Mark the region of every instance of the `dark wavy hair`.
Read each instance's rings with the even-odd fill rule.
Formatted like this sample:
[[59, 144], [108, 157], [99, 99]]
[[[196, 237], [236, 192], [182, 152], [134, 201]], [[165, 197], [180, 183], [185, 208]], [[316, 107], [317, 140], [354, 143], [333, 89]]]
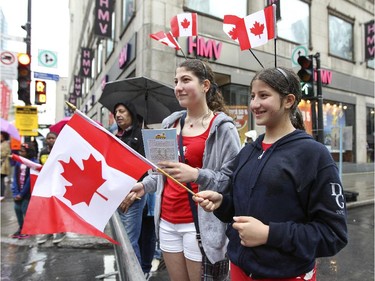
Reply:
[[206, 95], [206, 101], [208, 106], [211, 111], [216, 112], [223, 112], [229, 115], [229, 112], [226, 106], [224, 99], [218, 86], [215, 80], [214, 74], [211, 67], [207, 62], [197, 59], [187, 59], [181, 63], [178, 67], [184, 68], [188, 71], [190, 71], [199, 79], [202, 84], [206, 79], [210, 81], [210, 88]]
[[22, 143], [21, 146], [22, 147], [25, 149], [26, 153], [26, 158], [31, 159], [36, 158], [37, 155], [36, 150], [34, 143], [30, 142], [24, 142], [26, 143]]
[[267, 84], [276, 91], [280, 94], [281, 100], [289, 94], [293, 94], [295, 97], [295, 101], [290, 110], [290, 119], [293, 126], [297, 129], [305, 130], [302, 114], [298, 108], [298, 105], [301, 100], [302, 96], [300, 81], [299, 77], [291, 70], [287, 68], [283, 67], [279, 67], [273, 68], [264, 69], [260, 71], [255, 75], [250, 84], [250, 90], [251, 92], [252, 85], [255, 80], [260, 80]]

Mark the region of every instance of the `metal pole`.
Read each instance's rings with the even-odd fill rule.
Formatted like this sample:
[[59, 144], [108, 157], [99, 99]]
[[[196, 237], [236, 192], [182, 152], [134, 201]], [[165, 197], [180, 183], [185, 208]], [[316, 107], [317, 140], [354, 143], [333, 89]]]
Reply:
[[317, 89], [318, 109], [318, 124], [317, 128], [318, 132], [318, 141], [322, 143], [324, 143], [324, 132], [323, 113], [323, 105], [322, 86], [321, 76], [320, 61], [320, 54], [319, 52], [315, 54], [316, 63], [317, 81]]
[[120, 243], [120, 245], [115, 245], [115, 252], [116, 260], [118, 268], [119, 277], [121, 281], [145, 281], [144, 274], [132, 247], [125, 230], [122, 222], [117, 211], [116, 211], [109, 221], [110, 225], [112, 234], [114, 239]]
[[28, 0], [28, 7], [27, 22], [25, 26], [25, 27], [27, 34], [26, 38], [25, 40], [27, 49], [26, 50], [27, 53], [30, 57], [31, 59], [31, 0]]

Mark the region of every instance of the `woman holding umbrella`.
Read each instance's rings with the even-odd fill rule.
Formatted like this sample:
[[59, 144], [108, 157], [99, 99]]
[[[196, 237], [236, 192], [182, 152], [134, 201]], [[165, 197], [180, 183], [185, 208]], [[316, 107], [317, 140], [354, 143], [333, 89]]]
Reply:
[[[228, 115], [223, 98], [214, 79], [213, 71], [207, 63], [197, 59], [183, 61], [176, 70], [175, 81], [175, 95], [180, 105], [187, 109], [172, 114], [163, 121], [162, 128], [177, 128], [181, 162], [162, 162], [158, 164], [167, 173], [180, 182], [190, 186], [193, 192], [210, 189], [221, 192], [227, 191], [230, 183], [231, 168], [234, 160], [240, 149], [240, 141], [236, 126]], [[226, 280], [228, 272], [228, 261], [226, 257], [226, 250], [227, 240], [225, 234], [226, 225], [218, 220], [213, 214], [205, 212], [193, 203], [189, 193], [171, 180], [160, 174], [147, 176], [142, 182], [136, 184], [119, 207], [126, 210], [136, 198], [150, 192], [156, 192], [155, 217], [156, 233], [160, 241], [160, 245], [170, 278], [177, 281], [184, 280], [196, 281], [201, 280]], [[215, 268], [222, 275], [214, 276], [207, 268]], [[197, 232], [200, 232], [201, 243], [198, 243]]]

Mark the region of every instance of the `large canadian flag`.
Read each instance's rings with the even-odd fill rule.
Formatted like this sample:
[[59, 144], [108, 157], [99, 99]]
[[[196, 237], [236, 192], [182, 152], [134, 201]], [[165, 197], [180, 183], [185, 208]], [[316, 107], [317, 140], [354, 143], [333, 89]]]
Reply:
[[241, 50], [251, 49], [265, 44], [270, 40], [276, 37], [275, 5], [271, 5], [262, 10], [247, 16], [237, 22], [236, 27], [236, 32], [240, 46]]
[[195, 13], [182, 13], [172, 17], [171, 22], [170, 20], [171, 31], [174, 37], [195, 36], [197, 35], [197, 29], [198, 24], [197, 19], [197, 14]]
[[165, 32], [161, 31], [158, 32], [154, 34], [150, 34], [150, 36], [151, 38], [156, 40], [163, 44], [176, 49], [176, 50], [180, 50], [181, 48], [179, 44], [173, 36], [171, 32], [170, 31], [166, 34]]
[[102, 127], [81, 113], [77, 109], [75, 114], [63, 129], [57, 139], [46, 163], [39, 174], [30, 201], [21, 233], [34, 234], [43, 234], [65, 232], [72, 232], [102, 237], [116, 244], [113, 239], [104, 233], [105, 226], [119, 205], [139, 178], [150, 169], [155, 167], [147, 160], [115, 137]]

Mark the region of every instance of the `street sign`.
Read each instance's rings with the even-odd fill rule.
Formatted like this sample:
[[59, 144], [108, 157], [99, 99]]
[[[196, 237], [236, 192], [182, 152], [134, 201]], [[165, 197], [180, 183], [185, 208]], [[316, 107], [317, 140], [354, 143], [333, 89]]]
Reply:
[[0, 56], [0, 76], [1, 80], [10, 80], [17, 79], [17, 65], [18, 67], [17, 53], [6, 51], [1, 51]]
[[18, 129], [21, 136], [38, 136], [38, 111], [36, 106], [16, 106], [15, 111], [16, 128]]
[[59, 81], [59, 75], [47, 73], [35, 72], [34, 73], [34, 78], [39, 79], [48, 80]]
[[291, 60], [292, 62], [292, 67], [294, 67], [299, 66], [298, 61], [298, 57], [301, 56], [308, 56], [308, 49], [304, 46], [298, 46], [293, 49]]
[[40, 66], [48, 67], [52, 68], [56, 68], [57, 66], [57, 53], [47, 50], [38, 50], [38, 62]]

